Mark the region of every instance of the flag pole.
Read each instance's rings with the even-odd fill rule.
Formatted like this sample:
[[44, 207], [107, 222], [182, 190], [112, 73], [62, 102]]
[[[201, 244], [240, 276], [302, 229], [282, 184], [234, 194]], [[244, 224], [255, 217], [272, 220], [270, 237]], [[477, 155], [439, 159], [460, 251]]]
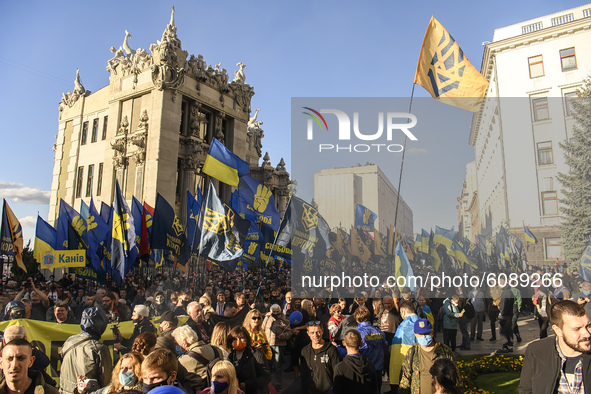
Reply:
[[[396, 231], [397, 220], [398, 214], [399, 203], [401, 196], [401, 184], [403, 172], [404, 162], [406, 150], [406, 146], [408, 137], [409, 136], [405, 135], [401, 165], [398, 185], [397, 194], [398, 192], [396, 203], [395, 211], [394, 228], [395, 233]], [[414, 96], [414, 92], [416, 84], [413, 82], [408, 112], [410, 115]], [[410, 119], [406, 122], [409, 123]], [[392, 261], [389, 262], [392, 264]]]
[[[406, 147], [408, 137], [406, 134], [404, 142], [402, 158], [397, 192], [398, 194], [396, 204], [395, 214], [394, 227], [395, 232], [396, 230], [397, 220], [399, 203], [401, 194], [401, 184], [405, 157]], [[413, 101], [414, 96], [414, 92], [416, 84], [413, 82], [412, 90], [410, 100], [408, 113], [410, 114], [411, 112]], [[410, 119], [406, 122], [409, 123]]]
[[[266, 273], [267, 267], [274, 249], [278, 235], [279, 235], [279, 230], [278, 230], [276, 235], [275, 235], [272, 247], [267, 259], [264, 269], [264, 273]], [[258, 287], [256, 295], [258, 297], [263, 280], [267, 277], [263, 275]], [[290, 197], [288, 201], [287, 207], [290, 207], [290, 204], [292, 196], [291, 194]]]

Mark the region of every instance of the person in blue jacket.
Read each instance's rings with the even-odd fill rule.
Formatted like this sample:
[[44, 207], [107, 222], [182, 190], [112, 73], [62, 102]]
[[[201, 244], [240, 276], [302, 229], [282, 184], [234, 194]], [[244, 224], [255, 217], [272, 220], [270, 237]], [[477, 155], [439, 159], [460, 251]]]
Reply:
[[359, 350], [361, 355], [366, 356], [374, 365], [378, 377], [381, 378], [384, 365], [384, 354], [387, 350], [388, 346], [383, 332], [371, 324], [371, 314], [368, 308], [364, 306], [361, 306], [355, 310], [354, 317], [358, 324], [358, 328], [357, 329], [361, 336], [362, 340], [362, 344]]

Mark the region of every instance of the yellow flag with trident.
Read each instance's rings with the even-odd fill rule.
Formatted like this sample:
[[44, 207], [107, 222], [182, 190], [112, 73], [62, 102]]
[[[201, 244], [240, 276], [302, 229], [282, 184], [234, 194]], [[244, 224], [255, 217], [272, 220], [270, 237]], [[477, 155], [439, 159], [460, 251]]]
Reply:
[[473, 112], [478, 112], [489, 83], [468, 60], [458, 44], [448, 32], [433, 16], [429, 23], [422, 46], [415, 76], [414, 83], [424, 87], [436, 100]]

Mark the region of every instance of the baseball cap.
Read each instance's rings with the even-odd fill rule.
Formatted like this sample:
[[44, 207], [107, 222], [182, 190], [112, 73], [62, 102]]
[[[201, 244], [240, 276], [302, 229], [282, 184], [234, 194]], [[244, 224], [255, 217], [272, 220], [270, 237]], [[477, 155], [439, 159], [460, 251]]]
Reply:
[[178, 325], [178, 319], [176, 314], [172, 311], [167, 311], [162, 314], [160, 318], [156, 323], [169, 322], [173, 323], [173, 325]]
[[149, 317], [149, 309], [144, 305], [136, 305], [134, 308], [133, 312], [134, 312], [141, 316], [148, 317]]
[[414, 333], [417, 334], [430, 334], [432, 330], [432, 326], [428, 319], [419, 319], [415, 322], [414, 327]]

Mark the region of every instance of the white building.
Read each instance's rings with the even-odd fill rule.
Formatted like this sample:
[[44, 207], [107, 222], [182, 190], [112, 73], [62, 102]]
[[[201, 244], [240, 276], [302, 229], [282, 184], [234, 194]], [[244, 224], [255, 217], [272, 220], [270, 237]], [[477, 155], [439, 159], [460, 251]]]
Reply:
[[591, 4], [582, 6], [494, 30], [493, 41], [485, 46], [481, 72], [490, 82], [486, 102], [473, 119], [469, 142], [474, 147], [477, 179], [479, 232], [489, 237], [495, 236], [501, 225], [517, 234], [523, 232], [523, 224], [527, 224], [541, 243], [527, 251], [529, 260], [538, 264], [561, 258], [560, 238], [557, 227], [560, 221], [558, 201], [562, 196], [556, 174], [568, 171], [559, 143], [572, 137], [573, 119], [569, 102], [577, 97], [575, 93], [591, 70], [591, 52], [588, 47], [591, 42]]
[[[394, 225], [396, 208], [396, 201], [399, 195], [397, 191], [386, 176], [377, 165], [360, 166], [326, 169], [314, 175], [314, 200], [318, 205], [319, 212], [332, 228], [339, 227], [348, 229], [355, 224], [355, 211], [357, 204], [362, 204], [379, 216], [374, 226], [385, 235], [389, 225]], [[398, 206], [398, 214], [396, 228], [407, 237], [413, 237], [413, 212], [401, 197]]]

